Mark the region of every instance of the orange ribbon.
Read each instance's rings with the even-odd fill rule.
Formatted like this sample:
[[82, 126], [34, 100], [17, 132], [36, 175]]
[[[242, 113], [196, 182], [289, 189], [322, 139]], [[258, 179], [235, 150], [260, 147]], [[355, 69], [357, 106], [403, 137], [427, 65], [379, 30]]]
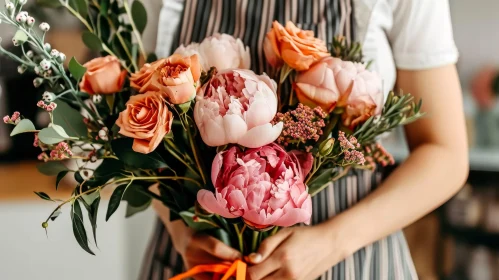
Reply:
[[232, 264], [228, 263], [207, 265], [199, 265], [194, 267], [186, 272], [169, 279], [170, 280], [182, 280], [195, 275], [203, 273], [214, 273], [213, 280], [219, 280], [221, 275], [222, 276], [221, 280], [228, 280], [232, 276], [236, 276], [236, 280], [246, 280], [246, 272], [247, 264], [241, 260], [235, 260]]

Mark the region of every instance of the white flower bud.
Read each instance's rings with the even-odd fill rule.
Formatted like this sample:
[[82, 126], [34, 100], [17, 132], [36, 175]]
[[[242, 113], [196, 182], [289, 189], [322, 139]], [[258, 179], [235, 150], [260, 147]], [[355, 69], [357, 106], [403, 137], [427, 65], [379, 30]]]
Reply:
[[21, 5], [25, 5], [27, 2], [27, 0], [18, 0], [18, 3]]
[[92, 100], [94, 104], [98, 104], [102, 102], [103, 98], [102, 95], [96, 94], [92, 96]]
[[28, 15], [26, 22], [26, 23], [29, 27], [33, 27], [34, 26], [35, 20], [33, 17], [29, 16]]
[[54, 57], [54, 58], [59, 56], [60, 52], [58, 50], [54, 49], [52, 49], [50, 53], [51, 56]]
[[8, 4], [7, 2], [5, 6], [7, 11], [10, 12], [14, 11], [15, 7], [13, 3], [9, 2]]
[[33, 59], [34, 55], [33, 51], [30, 50], [26, 52], [26, 57], [31, 59], [32, 57]]
[[14, 37], [12, 40], [13, 45], [17, 47], [18, 45], [19, 47], [19, 44], [18, 39], [17, 41]]
[[42, 74], [40, 73], [42, 72], [40, 67], [39, 66], [35, 66], [34, 69], [35, 73], [38, 75]]
[[16, 17], [16, 21], [19, 23], [26, 23], [27, 19], [28, 16], [25, 13], [21, 12], [19, 13], [18, 13]]
[[42, 96], [42, 100], [48, 103], [52, 102], [53, 100], [54, 102], [55, 97], [56, 97], [54, 93], [46, 91], [45, 91]]
[[52, 48], [50, 44], [49, 43], [45, 43], [44, 46], [45, 51], [50, 52]]
[[37, 88], [41, 86], [43, 84], [44, 80], [41, 78], [36, 78], [35, 80], [34, 78], [33, 84], [35, 88]]
[[43, 72], [43, 76], [44, 78], [48, 78], [52, 76], [52, 70], [48, 70], [48, 71]]
[[46, 59], [44, 59], [40, 62], [40, 66], [42, 70], [47, 71], [51, 68], [52, 65], [50, 61]]
[[39, 27], [43, 32], [48, 32], [50, 29], [50, 25], [48, 23], [44, 22], [40, 24]]
[[66, 59], [66, 55], [65, 54], [61, 52], [61, 54], [60, 52], [57, 58], [56, 58], [59, 63], [63, 63]]
[[107, 131], [106, 131], [103, 129], [101, 129], [98, 133], [99, 138], [105, 141], [108, 141], [108, 138]]
[[17, 69], [19, 74], [21, 74], [25, 73], [26, 69], [27, 71], [27, 66], [25, 65], [19, 65]]

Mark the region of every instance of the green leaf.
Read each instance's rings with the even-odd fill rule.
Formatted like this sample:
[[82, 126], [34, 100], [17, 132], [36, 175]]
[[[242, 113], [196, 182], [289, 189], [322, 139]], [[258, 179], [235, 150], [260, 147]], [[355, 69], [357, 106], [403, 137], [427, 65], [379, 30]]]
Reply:
[[87, 235], [83, 222], [83, 215], [78, 201], [75, 201], [72, 206], [71, 216], [74, 236], [79, 244], [84, 250], [90, 254], [95, 255], [91, 250], [89, 247]]
[[15, 34], [13, 38], [13, 40], [15, 40], [20, 44], [24, 44], [28, 39], [28, 35], [24, 32], [26, 31], [18, 30]]
[[89, 49], [94, 51], [99, 52], [103, 50], [102, 43], [99, 37], [93, 33], [89, 31], [84, 31], [82, 34], [82, 39], [84, 43]]
[[56, 100], [57, 108], [53, 112], [53, 122], [63, 128], [69, 136], [76, 137], [86, 137], [88, 133], [87, 127], [83, 121], [82, 115], [76, 110], [71, 107], [65, 102], [60, 100]]
[[140, 207], [144, 205], [149, 203], [151, 199], [151, 197], [146, 194], [142, 191], [143, 186], [136, 184], [132, 184], [128, 187], [127, 187], [125, 191], [122, 199], [128, 202], [129, 205], [133, 207]]
[[133, 139], [127, 138], [115, 139], [111, 144], [113, 150], [116, 155], [121, 161], [127, 165], [134, 167], [145, 169], [152, 169], [167, 168], [168, 166], [157, 152], [153, 152], [146, 154], [138, 153], [132, 150], [132, 145]]
[[109, 41], [111, 34], [111, 30], [109, 24], [109, 23], [105, 17], [106, 16], [99, 15], [98, 17], [97, 28], [99, 33], [99, 37], [100, 37], [102, 41], [106, 42], [110, 42]]
[[114, 106], [115, 98], [114, 94], [107, 94], [109, 95], [105, 95], [106, 101], [107, 104], [110, 110], [112, 116], [113, 113], [113, 110]]
[[23, 133], [30, 132], [36, 132], [36, 129], [33, 123], [28, 119], [23, 119], [17, 124], [11, 133], [10, 136], [12, 136]]
[[97, 221], [98, 210], [100, 203], [101, 199], [99, 195], [99, 192], [94, 192], [98, 194], [98, 196], [94, 199], [92, 203], [87, 203], [86, 201], [83, 203], [86, 209], [87, 209], [89, 220], [91, 224], [92, 228], [92, 232], [94, 237], [95, 244], [97, 245], [97, 235], [96, 237]]
[[131, 12], [133, 21], [137, 29], [140, 33], [143, 33], [147, 24], [148, 19], [147, 16], [147, 12], [141, 1], [137, 0], [135, 0], [132, 5], [131, 8]]
[[39, 139], [42, 143], [50, 145], [57, 144], [61, 142], [72, 138], [67, 135], [62, 127], [55, 125], [51, 127], [45, 128], [40, 131], [38, 135]]
[[44, 192], [33, 192], [41, 198], [45, 200], [52, 201], [53, 201], [50, 197], [49, 195]]
[[58, 8], [62, 6], [61, 2], [58, 0], [36, 0], [36, 4], [39, 6], [41, 6], [51, 8]]
[[126, 210], [126, 212], [125, 217], [127, 218], [132, 216], [147, 209], [149, 206], [151, 202], [151, 200], [149, 200], [149, 202], [140, 207], [134, 207], [128, 204]]
[[184, 221], [185, 221], [188, 226], [196, 231], [200, 231], [212, 229], [216, 228], [213, 224], [209, 223], [207, 219], [202, 218], [198, 217], [196, 222], [193, 218], [197, 215], [189, 211], [183, 211], [179, 213], [181, 214], [180, 215]]
[[58, 188], [58, 186], [61, 180], [67, 175], [69, 171], [65, 170], [67, 171], [63, 171], [59, 172], [58, 176], [57, 174], [56, 183], [56, 191]]
[[216, 238], [221, 241], [228, 246], [232, 246], [230, 239], [230, 235], [224, 229], [220, 228], [218, 228], [209, 233]]
[[75, 79], [78, 81], [83, 77], [86, 72], [87, 69], [80, 64], [80, 62], [79, 64], [73, 56], [69, 63], [68, 67], [70, 72], [74, 79]]
[[108, 205], [108, 207], [106, 215], [106, 223], [118, 208], [120, 204], [123, 197], [123, 195], [127, 187], [127, 185], [121, 185], [117, 187], [116, 187], [111, 196]]
[[103, 16], [107, 16], [108, 12], [109, 12], [110, 0], [101, 0], [100, 3], [100, 14]]
[[92, 205], [100, 196], [100, 195], [99, 191], [95, 191], [89, 194], [82, 195], [82, 198], [84, 202], [88, 205]]
[[53, 213], [52, 214], [50, 217], [51, 221], [53, 221], [63, 212], [60, 210], [58, 210]]
[[76, 2], [76, 6], [79, 14], [84, 18], [86, 18], [88, 15], [88, 2], [85, 0], [73, 0]]
[[39, 164], [37, 166], [38, 171], [43, 174], [49, 176], [55, 176], [64, 171], [69, 171], [69, 170], [62, 162], [58, 161], [53, 161], [45, 163]]

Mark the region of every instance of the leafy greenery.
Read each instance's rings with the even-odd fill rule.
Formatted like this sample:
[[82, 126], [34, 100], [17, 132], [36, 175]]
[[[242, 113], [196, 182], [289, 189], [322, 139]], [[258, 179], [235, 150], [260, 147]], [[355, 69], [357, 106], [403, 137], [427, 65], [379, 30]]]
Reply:
[[79, 112], [71, 107], [65, 102], [60, 100], [56, 100], [57, 108], [53, 112], [53, 123], [58, 125], [62, 127], [67, 134], [72, 137], [79, 137], [79, 138], [87, 136], [87, 127], [84, 123], [81, 116], [80, 112]]
[[69, 70], [74, 79], [79, 80], [83, 77], [86, 72], [87, 69], [77, 62], [75, 58], [73, 56], [70, 61], [68, 67]]
[[36, 195], [45, 200], [52, 201], [53, 201], [50, 197], [49, 195], [44, 192], [34, 192]]
[[64, 170], [66, 171], [62, 171], [57, 174], [56, 183], [56, 189], [57, 191], [60, 182], [68, 173], [70, 171]]
[[29, 132], [35, 132], [36, 130], [36, 129], [33, 123], [28, 119], [23, 119], [16, 125], [10, 135], [10, 136], [14, 136], [18, 134]]
[[123, 197], [124, 192], [126, 191], [127, 185], [121, 185], [117, 187], [116, 187], [111, 196], [108, 205], [108, 207], [106, 215], [106, 221], [108, 221], [118, 208], [120, 204]]
[[147, 12], [144, 6], [141, 2], [142, 1], [135, 0], [132, 5], [131, 10], [132, 18], [135, 25], [138, 31], [138, 32], [143, 33], [147, 24], [148, 19], [147, 16]]
[[95, 255], [89, 246], [88, 239], [85, 227], [84, 226], [83, 219], [83, 215], [79, 201], [74, 201], [71, 208], [71, 217], [73, 229], [73, 233], [78, 243], [84, 250], [90, 254]]
[[59, 174], [64, 171], [68, 171], [69, 170], [62, 162], [58, 161], [49, 161], [51, 162], [42, 163], [37, 165], [37, 168], [39, 172], [45, 175], [50, 176], [55, 176]]
[[144, 154], [133, 151], [132, 146], [133, 139], [126, 138], [116, 139], [111, 144], [114, 152], [119, 159], [125, 164], [129, 166], [134, 167], [146, 169], [150, 169], [167, 168], [168, 166], [162, 158], [157, 152], [152, 152], [148, 154]]
[[101, 39], [98, 36], [93, 33], [88, 31], [84, 31], [82, 34], [82, 40], [87, 47], [91, 50], [95, 51], [99, 51], [98, 52], [103, 50]]

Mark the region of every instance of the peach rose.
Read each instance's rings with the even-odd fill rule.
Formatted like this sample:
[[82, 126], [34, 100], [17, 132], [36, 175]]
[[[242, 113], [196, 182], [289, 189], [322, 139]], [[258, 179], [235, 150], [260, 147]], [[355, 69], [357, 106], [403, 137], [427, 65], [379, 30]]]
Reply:
[[141, 93], [150, 92], [148, 91], [158, 92], [168, 100], [171, 104], [180, 104], [188, 102], [194, 98], [196, 94], [197, 85], [201, 74], [201, 68], [197, 55], [186, 57], [178, 54], [174, 54], [168, 58], [157, 61], [151, 64], [145, 64], [138, 73], [132, 74], [131, 80], [131, 86], [136, 89]]
[[298, 100], [309, 107], [320, 106], [327, 112], [331, 112], [337, 107], [342, 107], [346, 109], [343, 115], [344, 124], [348, 126], [355, 126], [360, 122], [367, 120], [370, 116], [380, 114], [383, 107], [384, 96], [381, 90], [381, 79], [376, 73], [366, 70], [363, 64], [344, 61], [338, 58], [328, 57], [315, 64], [308, 70], [299, 74], [294, 87]]
[[287, 22], [285, 27], [276, 21], [274, 21], [272, 28], [267, 34], [264, 43], [263, 49], [268, 62], [273, 66], [277, 68], [281, 66], [283, 61], [292, 68], [298, 71], [303, 71], [309, 69], [312, 64], [324, 57], [330, 56], [324, 41], [314, 37], [313, 31], [306, 30], [302, 30], [297, 27], [291, 22]]
[[107, 56], [105, 57], [98, 57], [82, 65], [87, 68], [87, 70], [80, 83], [80, 90], [89, 94], [112, 94], [120, 91], [123, 86], [127, 72], [125, 70], [121, 71], [121, 66], [119, 60], [113, 56]]
[[132, 149], [137, 152], [146, 154], [154, 151], [161, 142], [166, 134], [170, 132], [171, 127], [173, 120], [173, 116], [163, 98], [156, 92], [149, 92], [132, 96], [126, 104], [126, 109], [121, 112], [115, 124], [120, 127], [119, 133], [123, 135], [134, 139]]

